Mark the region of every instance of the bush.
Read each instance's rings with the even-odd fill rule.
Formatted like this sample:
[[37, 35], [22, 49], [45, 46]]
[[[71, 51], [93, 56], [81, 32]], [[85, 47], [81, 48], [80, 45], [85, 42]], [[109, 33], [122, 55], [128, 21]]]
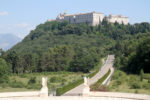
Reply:
[[121, 80], [117, 80], [116, 83], [117, 85], [121, 85], [122, 83], [122, 81]]
[[106, 91], [104, 92], [108, 91], [107, 87], [104, 85], [98, 87], [98, 91]]
[[1, 82], [0, 87], [5, 88], [9, 86], [10, 85], [6, 83], [2, 83]]
[[62, 81], [62, 78], [60, 77], [53, 76], [55, 77], [51, 77], [50, 80], [51, 83], [57, 83]]
[[141, 86], [145, 89], [150, 89], [150, 83], [146, 83]]
[[120, 79], [118, 80], [123, 79], [122, 81], [125, 80], [126, 76], [126, 74], [122, 71], [118, 70], [117, 69], [113, 75], [112, 79], [115, 80], [116, 80]]
[[9, 83], [9, 86], [13, 88], [25, 88], [25, 84], [23, 82], [14, 80], [13, 81]]
[[131, 84], [130, 87], [132, 89], [140, 89], [141, 88], [141, 84], [137, 82], [132, 82], [134, 83], [129, 83]]
[[128, 83], [130, 84], [133, 83], [140, 82], [140, 77], [139, 77], [136, 75], [130, 75]]
[[28, 82], [28, 84], [35, 84], [36, 82], [36, 77], [31, 77]]
[[37, 90], [41, 89], [42, 85], [41, 87], [41, 84], [37, 83], [33, 84], [27, 84], [26, 87], [28, 89], [33, 89]]
[[137, 90], [135, 90], [135, 93], [139, 93], [139, 91]]
[[26, 74], [20, 74], [19, 76], [22, 78], [27, 78], [29, 76]]

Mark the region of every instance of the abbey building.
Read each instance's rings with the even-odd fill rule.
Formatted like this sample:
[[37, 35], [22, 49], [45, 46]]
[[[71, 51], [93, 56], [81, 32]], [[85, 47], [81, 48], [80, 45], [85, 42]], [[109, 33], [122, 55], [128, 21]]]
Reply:
[[102, 13], [96, 12], [88, 12], [90, 13], [85, 13], [73, 14], [71, 15], [66, 13], [62, 14], [59, 14], [56, 19], [56, 21], [61, 22], [65, 20], [72, 24], [84, 23], [88, 23], [89, 25], [94, 26], [98, 25], [104, 18], [105, 16], [107, 20], [107, 21], [111, 23], [119, 22], [117, 23], [121, 24], [122, 24], [122, 23], [126, 25], [127, 24], [129, 23], [129, 18], [121, 15], [112, 15], [106, 16]]

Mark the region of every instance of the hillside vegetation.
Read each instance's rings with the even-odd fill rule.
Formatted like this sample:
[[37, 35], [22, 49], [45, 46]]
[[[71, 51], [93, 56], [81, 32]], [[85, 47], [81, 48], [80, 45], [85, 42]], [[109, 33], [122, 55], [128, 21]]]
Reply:
[[97, 26], [90, 26], [85, 23], [81, 24], [70, 24], [65, 21], [61, 23], [54, 21], [50, 22], [46, 22], [37, 26], [36, 29], [31, 31], [29, 35], [25, 37], [22, 41], [6, 52], [2, 50], [0, 52], [1, 53], [0, 60], [0, 65], [1, 63], [0, 70], [0, 79], [4, 79], [0, 83], [8, 83], [9, 78], [8, 75], [11, 74], [36, 73], [37, 72], [52, 72], [63, 71], [80, 72], [87, 73], [95, 67], [98, 63], [101, 58], [109, 54], [115, 54], [116, 58], [115, 65], [116, 69], [124, 71], [128, 73], [133, 73], [139, 75], [142, 69], [144, 73], [150, 73], [150, 41], [150, 23], [145, 22], [138, 24], [130, 25], [126, 25], [115, 23], [108, 23], [105, 19]]

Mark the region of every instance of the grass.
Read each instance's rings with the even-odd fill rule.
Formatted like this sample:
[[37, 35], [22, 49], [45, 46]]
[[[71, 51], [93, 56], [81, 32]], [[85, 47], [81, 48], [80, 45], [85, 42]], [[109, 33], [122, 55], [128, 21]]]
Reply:
[[[84, 74], [86, 73], [76, 72], [77, 73], [71, 72], [62, 71], [58, 72], [50, 72], [34, 73], [30, 73], [20, 74], [18, 75], [14, 74], [9, 77], [10, 80], [9, 83], [5, 84], [0, 84], [0, 92], [9, 92], [14, 91], [12, 92], [19, 91], [30, 91], [37, 90], [39, 91], [41, 87], [41, 80], [43, 76], [49, 77], [48, 78], [48, 86], [49, 92], [53, 92], [58, 88], [60, 88], [56, 90], [61, 92], [59, 92], [59, 95], [61, 95], [71, 89], [83, 83], [83, 76], [92, 77], [98, 72], [101, 65], [101, 60], [98, 65], [89, 73]], [[29, 80], [34, 77], [36, 78], [36, 82], [34, 83], [30, 83], [29, 85]], [[58, 92], [57, 93], [58, 95]]]
[[[0, 84], [0, 92], [20, 91], [30, 91], [37, 90], [39, 91], [41, 87], [41, 80], [43, 76], [49, 77], [48, 78], [48, 87], [50, 92], [51, 90], [51, 92], [55, 90], [57, 89], [55, 88], [61, 87], [67, 84], [71, 83], [80, 79], [87, 74], [82, 73], [80, 73], [68, 72], [62, 71], [60, 72], [50, 72], [34, 73], [24, 74], [16, 75], [14, 74], [9, 77], [10, 81], [8, 82], [10, 83]], [[28, 81], [33, 77], [36, 77], [35, 81], [37, 82], [34, 83], [30, 83], [29, 85]]]
[[117, 69], [114, 73], [114, 74], [110, 83], [109, 88], [108, 86], [109, 91], [118, 92], [124, 92], [133, 93], [148, 94], [150, 95], [150, 81], [149, 83], [148, 79], [143, 79], [143, 81], [140, 80], [140, 76], [139, 75], [135, 75], [129, 74], [129, 75], [122, 71], [118, 70]]

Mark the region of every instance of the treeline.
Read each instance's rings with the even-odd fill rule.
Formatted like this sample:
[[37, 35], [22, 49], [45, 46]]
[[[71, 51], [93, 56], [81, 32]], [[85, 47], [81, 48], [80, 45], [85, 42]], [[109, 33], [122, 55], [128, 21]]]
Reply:
[[62, 46], [51, 48], [50, 48], [48, 52], [43, 52], [39, 50], [37, 50], [37, 52], [30, 54], [32, 53], [28, 53], [23, 55], [19, 55], [14, 51], [12, 51], [7, 54], [4, 52], [1, 53], [1, 57], [7, 61], [11, 68], [11, 72], [14, 73], [20, 74], [21, 73], [30, 73], [35, 72], [52, 71], [70, 71], [79, 72], [77, 71], [85, 72], [89, 72], [98, 62], [100, 58], [100, 57], [97, 51], [93, 52], [92, 50], [85, 51], [82, 49], [78, 48], [78, 50], [74, 51], [75, 50], [71, 47], [73, 46], [68, 46], [64, 45], [66, 46]]

